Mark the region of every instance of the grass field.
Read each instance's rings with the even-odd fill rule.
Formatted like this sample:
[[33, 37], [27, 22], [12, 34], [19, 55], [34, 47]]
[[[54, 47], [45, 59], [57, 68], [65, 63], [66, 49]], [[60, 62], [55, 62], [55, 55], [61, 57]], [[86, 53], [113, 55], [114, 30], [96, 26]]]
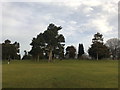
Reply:
[[4, 61], [2, 67], [3, 72], [2, 75], [3, 75], [2, 77], [3, 81], [2, 82], [3, 88], [118, 88], [118, 61], [106, 60], [97, 61], [91, 60], [92, 61], [82, 60], [65, 60], [61, 61], [57, 60], [53, 63], [49, 63], [45, 61], [36, 62], [34, 61], [24, 61], [20, 60], [22, 61], [11, 61], [11, 62], [8, 66], [7, 62]]

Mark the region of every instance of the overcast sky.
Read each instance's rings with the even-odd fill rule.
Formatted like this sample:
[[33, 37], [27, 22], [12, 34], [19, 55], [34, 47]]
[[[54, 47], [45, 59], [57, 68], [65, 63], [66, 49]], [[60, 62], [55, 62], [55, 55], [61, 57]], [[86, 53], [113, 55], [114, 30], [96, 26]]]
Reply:
[[31, 43], [33, 37], [36, 37], [39, 33], [44, 32], [49, 24], [53, 23], [58, 26], [62, 26], [62, 30], [60, 31], [65, 37], [66, 43], [65, 41], [66, 47], [73, 44], [78, 50], [78, 45], [79, 43], [83, 43], [86, 52], [88, 51], [87, 50], [90, 46], [92, 42], [91, 41], [92, 38], [95, 33], [99, 32], [103, 34], [104, 40], [104, 42], [109, 39], [111, 38], [118, 37], [118, 0], [58, 0], [43, 0], [45, 1], [40, 0], [36, 0], [36, 2], [25, 2], [25, 0], [20, 2], [9, 2], [6, 0], [3, 1], [5, 2], [2, 2], [2, 42], [7, 39], [11, 40], [13, 42], [12, 43], [16, 41], [20, 43], [21, 54], [24, 54], [24, 50], [25, 50], [29, 51], [31, 48], [29, 44]]

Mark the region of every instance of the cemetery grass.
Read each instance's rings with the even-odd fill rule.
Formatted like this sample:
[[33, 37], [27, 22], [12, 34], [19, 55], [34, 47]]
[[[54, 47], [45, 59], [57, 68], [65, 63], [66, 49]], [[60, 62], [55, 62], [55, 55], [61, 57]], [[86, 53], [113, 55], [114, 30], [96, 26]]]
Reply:
[[118, 61], [116, 60], [102, 60], [98, 61], [92, 60], [91, 61], [87, 60], [65, 60], [59, 61], [61, 60], [55, 60], [57, 61], [48, 63], [47, 61], [43, 60], [36, 62], [33, 60], [13, 60], [15, 61], [11, 61], [10, 64], [7, 64], [7, 61], [3, 61], [2, 64], [2, 87], [5, 88], [118, 88]]

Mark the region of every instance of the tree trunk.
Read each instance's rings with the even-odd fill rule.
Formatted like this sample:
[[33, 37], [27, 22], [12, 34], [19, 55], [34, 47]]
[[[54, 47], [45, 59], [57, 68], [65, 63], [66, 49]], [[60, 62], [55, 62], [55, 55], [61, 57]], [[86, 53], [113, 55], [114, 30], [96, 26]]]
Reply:
[[38, 58], [37, 59], [39, 63], [39, 53], [38, 55]]
[[97, 54], [97, 61], [98, 59], [98, 52]]
[[49, 53], [49, 58], [48, 62], [51, 62], [52, 60], [52, 48]]

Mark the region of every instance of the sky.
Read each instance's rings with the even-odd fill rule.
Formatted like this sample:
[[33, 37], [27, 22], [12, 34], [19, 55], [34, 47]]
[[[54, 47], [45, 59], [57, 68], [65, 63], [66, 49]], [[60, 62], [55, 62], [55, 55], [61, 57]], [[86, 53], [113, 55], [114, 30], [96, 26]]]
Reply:
[[8, 39], [13, 43], [16, 41], [20, 43], [20, 52], [23, 56], [25, 50], [30, 51], [31, 47], [30, 44], [32, 41], [33, 37], [35, 37], [40, 33], [47, 29], [47, 27], [50, 23], [54, 23], [57, 26], [62, 26], [62, 30], [58, 33], [65, 35], [65, 47], [73, 45], [74, 46], [75, 46], [77, 50], [78, 48], [79, 43], [83, 43], [86, 54], [88, 49], [92, 43], [92, 39], [94, 35], [98, 32], [102, 34], [103, 34], [104, 42], [111, 38], [117, 38], [118, 36], [118, 0], [43, 0], [28, 0], [22, 0], [18, 2], [19, 1], [13, 0], [3, 0], [0, 6], [2, 8], [0, 11], [2, 11], [2, 15], [0, 18], [2, 21], [1, 23], [0, 21], [0, 25], [2, 25], [2, 30], [0, 34], [0, 39], [1, 43]]

